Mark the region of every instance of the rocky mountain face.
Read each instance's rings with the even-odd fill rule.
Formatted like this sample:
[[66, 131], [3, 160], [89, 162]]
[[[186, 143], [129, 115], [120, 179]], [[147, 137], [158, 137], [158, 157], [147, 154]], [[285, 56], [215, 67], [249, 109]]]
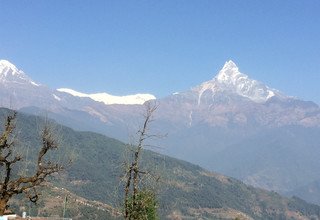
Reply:
[[186, 92], [178, 93], [159, 101], [163, 105], [168, 108], [173, 107], [171, 110], [178, 107], [179, 111], [184, 111], [187, 117], [183, 121], [188, 122], [189, 126], [199, 123], [205, 123], [214, 126], [230, 127], [230, 125], [246, 126], [259, 126], [276, 127], [288, 125], [319, 126], [320, 122], [319, 106], [314, 103], [302, 101], [291, 97], [286, 96], [277, 90], [272, 89], [257, 81], [249, 79], [247, 75], [240, 73], [237, 66], [230, 60], [224, 66], [217, 76], [210, 80]]
[[[290, 97], [255, 80], [240, 72], [235, 63], [228, 61], [214, 78], [186, 91], [173, 94], [161, 99], [157, 99], [159, 106], [155, 119], [154, 130], [160, 133], [167, 133], [168, 137], [157, 143], [161, 147], [156, 149], [163, 153], [198, 164], [210, 170], [215, 170], [240, 179], [252, 185], [285, 193], [294, 192], [298, 189], [320, 179], [320, 162], [315, 155], [320, 155], [320, 110], [319, 106], [312, 102]], [[52, 89], [34, 82], [25, 74], [7, 61], [0, 61], [0, 104], [5, 107], [17, 108], [27, 112], [41, 114], [45, 113], [59, 122], [79, 130], [89, 130], [99, 132], [128, 142], [128, 137], [134, 133], [143, 109], [142, 105], [105, 104], [105, 102], [97, 101], [89, 97], [81, 97], [68, 93]]]
[[[298, 188], [320, 179], [319, 169], [320, 163], [316, 155], [320, 155], [320, 140], [319, 136], [320, 130], [320, 111], [319, 106], [312, 102], [300, 100], [286, 95], [277, 90], [270, 88], [259, 82], [251, 79], [246, 75], [241, 73], [233, 62], [229, 61], [224, 66], [217, 76], [210, 80], [185, 92], [177, 93], [159, 101], [160, 105], [159, 112], [159, 121], [165, 124], [159, 125], [169, 130], [168, 138], [163, 142], [167, 154], [193, 162], [211, 170], [215, 170], [242, 180], [252, 185], [280, 192], [296, 194]], [[306, 200], [312, 197], [300, 193]]]

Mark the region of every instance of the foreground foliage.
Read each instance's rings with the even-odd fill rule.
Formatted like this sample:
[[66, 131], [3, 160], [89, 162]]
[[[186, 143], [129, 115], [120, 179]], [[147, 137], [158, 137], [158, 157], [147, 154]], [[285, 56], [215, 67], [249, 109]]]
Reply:
[[128, 200], [128, 208], [129, 206], [128, 215], [128, 219], [132, 219], [151, 220], [155, 220], [159, 219], [158, 217], [157, 210], [157, 206], [156, 197], [154, 192], [150, 190], [140, 190], [137, 194], [135, 199], [136, 199], [135, 205], [133, 204], [134, 200], [131, 196]]
[[23, 158], [22, 153], [17, 148], [17, 144], [18, 140], [15, 131], [16, 127], [15, 122], [16, 122], [17, 112], [12, 112], [5, 116], [4, 127], [0, 136], [0, 174], [1, 172], [0, 181], [0, 216], [3, 215], [7, 207], [8, 203], [13, 196], [24, 193], [28, 197], [31, 202], [37, 202], [39, 195], [36, 188], [41, 185], [48, 177], [62, 169], [61, 165], [52, 161], [52, 160], [45, 158], [50, 151], [57, 149], [58, 145], [56, 140], [48, 124], [46, 122], [41, 132], [41, 147], [38, 151], [37, 156], [33, 158], [35, 168], [33, 172], [29, 174], [22, 170], [16, 169], [17, 165]]

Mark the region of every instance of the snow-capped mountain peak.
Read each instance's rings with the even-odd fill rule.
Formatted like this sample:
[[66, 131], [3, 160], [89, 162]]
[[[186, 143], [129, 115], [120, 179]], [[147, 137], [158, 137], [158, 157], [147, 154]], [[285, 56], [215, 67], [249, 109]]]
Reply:
[[[6, 68], [9, 69], [14, 70], [14, 74], [19, 72], [19, 71], [15, 65], [6, 60], [0, 60], [0, 68], [4, 68], [2, 69]], [[2, 73], [5, 74], [7, 73]]]
[[222, 69], [223, 70], [233, 69], [237, 69], [238, 71], [238, 68], [236, 64], [231, 60], [227, 61], [226, 61]]
[[271, 88], [256, 80], [250, 79], [247, 75], [240, 72], [238, 66], [232, 61], [230, 60], [225, 63], [223, 67], [215, 77], [211, 80], [203, 83], [199, 86], [194, 89], [195, 91], [199, 93], [199, 99], [198, 103], [200, 104], [202, 94], [206, 91], [210, 90], [215, 94], [218, 92], [226, 91], [232, 93], [248, 98], [255, 102], [260, 103], [266, 102], [270, 98], [274, 96], [285, 97], [279, 91]]
[[231, 61], [227, 61], [223, 67], [215, 78], [220, 82], [230, 83], [235, 84], [237, 79], [237, 78], [241, 77], [248, 78], [248, 76], [239, 72], [239, 68], [237, 66], [234, 62], [230, 60]]
[[31, 84], [34, 86], [40, 86], [36, 83], [30, 78], [21, 70], [18, 69], [15, 65], [10, 62], [6, 60], [0, 60], [0, 82], [5, 83], [27, 84]]

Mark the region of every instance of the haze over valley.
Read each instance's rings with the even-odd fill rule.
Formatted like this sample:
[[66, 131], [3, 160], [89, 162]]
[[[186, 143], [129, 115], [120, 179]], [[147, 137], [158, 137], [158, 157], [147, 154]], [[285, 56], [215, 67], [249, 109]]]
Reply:
[[[310, 202], [319, 203], [312, 192], [310, 195], [299, 191], [320, 180], [317, 171], [320, 167], [320, 163], [317, 158], [319, 141], [320, 109], [318, 105], [310, 101], [304, 101], [294, 97], [287, 96], [280, 91], [269, 87], [261, 82], [251, 79], [248, 75], [241, 73], [234, 61], [227, 61], [222, 68], [212, 80], [206, 81], [186, 91], [173, 94], [156, 100], [159, 106], [156, 116], [155, 131], [164, 131], [168, 134], [166, 138], [158, 142], [160, 148], [153, 150], [197, 164], [209, 170], [219, 172], [242, 180], [250, 185], [290, 195], [299, 195]], [[143, 110], [143, 103], [138, 99], [137, 103], [123, 104], [110, 104], [89, 96], [80, 95], [69, 89], [52, 89], [31, 79], [23, 72], [7, 61], [0, 61], [1, 71], [1, 103], [8, 103], [21, 111], [38, 115], [46, 114], [58, 122], [72, 127], [77, 130], [94, 131], [128, 142], [130, 135], [134, 133], [137, 125], [137, 121]], [[143, 96], [152, 100], [156, 98], [149, 94]], [[114, 101], [117, 97], [109, 95]], [[123, 100], [124, 96], [117, 99]], [[128, 98], [126, 102], [132, 102]]]

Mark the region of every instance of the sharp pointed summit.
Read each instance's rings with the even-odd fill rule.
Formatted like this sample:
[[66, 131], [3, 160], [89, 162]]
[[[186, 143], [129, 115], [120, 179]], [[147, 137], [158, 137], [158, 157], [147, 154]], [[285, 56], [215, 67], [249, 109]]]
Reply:
[[224, 67], [223, 65], [223, 69], [230, 69], [237, 68], [238, 69], [237, 65], [231, 60], [227, 61], [226, 60]]
[[199, 86], [193, 89], [199, 93], [199, 104], [201, 99], [202, 94], [206, 91], [212, 91], [213, 96], [218, 93], [225, 92], [232, 94], [236, 94], [240, 96], [248, 98], [255, 102], [260, 103], [266, 102], [270, 98], [274, 96], [285, 97], [279, 91], [274, 89], [270, 88], [257, 80], [251, 79], [247, 75], [240, 72], [238, 67], [231, 59], [225, 63], [223, 67], [215, 77], [211, 80], [203, 83]]
[[248, 78], [248, 76], [239, 72], [239, 69], [235, 63], [231, 60], [230, 60], [228, 61], [227, 61], [216, 77], [218, 81], [223, 82], [234, 84], [236, 83], [237, 79], [237, 78], [241, 77], [244, 78]]

